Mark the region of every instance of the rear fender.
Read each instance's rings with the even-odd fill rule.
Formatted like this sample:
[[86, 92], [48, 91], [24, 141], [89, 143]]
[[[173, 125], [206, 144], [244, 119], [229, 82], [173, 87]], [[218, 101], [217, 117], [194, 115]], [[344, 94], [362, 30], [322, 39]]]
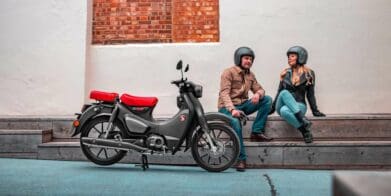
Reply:
[[102, 116], [111, 116], [112, 111], [114, 107], [110, 105], [96, 104], [98, 105], [93, 105], [91, 106], [78, 117], [78, 119], [80, 123], [78, 127], [73, 127], [74, 131], [73, 132], [72, 137], [77, 135], [80, 134], [87, 122], [94, 118]]

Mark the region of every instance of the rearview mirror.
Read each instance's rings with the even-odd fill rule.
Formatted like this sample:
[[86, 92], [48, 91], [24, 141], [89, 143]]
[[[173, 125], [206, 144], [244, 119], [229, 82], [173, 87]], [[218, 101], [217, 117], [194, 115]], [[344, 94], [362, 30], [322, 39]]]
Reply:
[[185, 69], [184, 72], [187, 72], [189, 69], [189, 64], [187, 64]]
[[177, 64], [176, 67], [177, 70], [181, 70], [183, 65], [183, 63], [181, 59]]

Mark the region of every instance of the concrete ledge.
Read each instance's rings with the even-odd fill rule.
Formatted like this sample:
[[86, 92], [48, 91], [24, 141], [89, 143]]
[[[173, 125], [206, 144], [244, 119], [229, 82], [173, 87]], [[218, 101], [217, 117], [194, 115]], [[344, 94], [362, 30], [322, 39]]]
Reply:
[[[52, 142], [39, 145], [38, 159], [59, 160], [80, 160], [87, 161], [86, 157], [85, 157], [80, 148], [80, 142]], [[162, 164], [185, 165], [196, 165], [191, 155], [190, 151], [189, 151], [185, 153], [183, 152], [179, 152], [175, 155], [168, 155], [164, 156], [158, 155], [148, 155], [148, 161], [152, 164]], [[136, 152], [128, 152], [127, 154], [121, 162], [122, 163], [140, 163], [140, 154]]]
[[0, 153], [0, 158], [14, 158], [31, 159], [37, 159], [38, 157], [37, 158], [37, 153]]
[[50, 130], [0, 130], [0, 153], [37, 153], [38, 145], [51, 140], [51, 135], [52, 131]]
[[[367, 116], [368, 119], [352, 119], [352, 117], [336, 118], [329, 117], [323, 118], [313, 118], [311, 121], [313, 124], [311, 128], [314, 138], [321, 140], [391, 140], [391, 120], [389, 119], [370, 117]], [[267, 121], [265, 134], [278, 140], [301, 140], [302, 138], [301, 133], [296, 129], [280, 118], [281, 119], [271, 120]], [[243, 138], [249, 138], [253, 122], [251, 120], [245, 127], [243, 131]]]
[[255, 167], [270, 168], [298, 168], [331, 169], [335, 169], [370, 168], [391, 168], [391, 141], [384, 142], [370, 141], [351, 141], [345, 142], [341, 141], [335, 142], [336, 141], [328, 142], [324, 141], [322, 142], [316, 142], [312, 144], [306, 144], [302, 142], [290, 142], [250, 143], [246, 143], [246, 151], [248, 155], [247, 163]]
[[[301, 142], [277, 142], [259, 143], [247, 142], [245, 143], [248, 156], [247, 162], [251, 168], [290, 168], [313, 169], [348, 169], [357, 168], [370, 169], [377, 168], [391, 168], [391, 142], [376, 142], [372, 141], [358, 142], [317, 142], [308, 145]], [[79, 142], [52, 142], [39, 145], [38, 155], [38, 159], [71, 160], [86, 160], [81, 151]], [[178, 152], [175, 156], [169, 155], [163, 157], [158, 155], [149, 156], [149, 162], [155, 164], [191, 165], [195, 164], [190, 152]], [[122, 162], [127, 163], [138, 163], [140, 160], [140, 154], [133, 152], [127, 155]]]
[[53, 130], [53, 138], [71, 138], [72, 123], [76, 116], [0, 116], [0, 129], [7, 129], [11, 130], [20, 129], [32, 129], [49, 130]]
[[379, 196], [387, 196], [391, 195], [391, 185], [390, 187], [391, 179], [391, 172], [366, 172], [348, 171], [350, 172], [345, 171], [343, 172], [339, 171], [334, 173], [333, 178], [333, 196], [364, 196], [368, 195]]
[[[391, 141], [391, 114], [345, 114], [343, 115], [330, 115], [321, 118], [317, 117], [308, 117], [313, 123], [312, 129], [314, 137], [318, 140], [382, 140]], [[67, 139], [71, 138], [72, 121], [74, 120], [75, 116], [0, 116], [0, 129], [32, 129], [53, 130], [53, 139]], [[302, 139], [301, 134], [295, 129], [288, 124], [279, 116], [269, 116], [266, 126], [266, 134], [280, 141], [301, 141]], [[250, 116], [250, 120], [244, 129], [243, 134], [244, 138], [249, 138], [252, 124], [253, 116]], [[157, 117], [158, 120], [164, 120], [168, 117]]]

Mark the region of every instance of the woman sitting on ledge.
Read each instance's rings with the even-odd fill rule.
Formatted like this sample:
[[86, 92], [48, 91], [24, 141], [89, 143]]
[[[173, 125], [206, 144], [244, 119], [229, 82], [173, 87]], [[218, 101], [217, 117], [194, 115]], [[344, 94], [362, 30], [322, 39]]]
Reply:
[[308, 57], [308, 54], [304, 47], [294, 46], [287, 51], [288, 61], [289, 67], [283, 70], [280, 76], [280, 82], [277, 94], [273, 103], [270, 115], [277, 109], [277, 113], [291, 125], [298, 129], [301, 132], [306, 143], [312, 143], [313, 139], [310, 129], [311, 123], [305, 116], [307, 109], [305, 99], [305, 95], [306, 95], [314, 116], [326, 116], [318, 110], [316, 102], [314, 89], [315, 83], [315, 72], [305, 65]]

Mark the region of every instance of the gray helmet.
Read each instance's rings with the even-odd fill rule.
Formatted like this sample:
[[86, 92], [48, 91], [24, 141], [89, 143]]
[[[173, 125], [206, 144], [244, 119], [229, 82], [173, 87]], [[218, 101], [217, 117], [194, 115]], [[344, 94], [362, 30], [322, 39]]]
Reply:
[[237, 49], [236, 50], [234, 54], [234, 61], [235, 65], [240, 66], [241, 66], [241, 58], [244, 56], [250, 56], [254, 59], [253, 60], [255, 59], [255, 55], [252, 49], [248, 47], [240, 47]]
[[297, 54], [298, 58], [297, 63], [301, 65], [307, 64], [306, 63], [308, 58], [308, 54], [306, 49], [300, 46], [294, 46], [290, 48], [289, 48], [287, 52], [288, 57], [291, 53]]

